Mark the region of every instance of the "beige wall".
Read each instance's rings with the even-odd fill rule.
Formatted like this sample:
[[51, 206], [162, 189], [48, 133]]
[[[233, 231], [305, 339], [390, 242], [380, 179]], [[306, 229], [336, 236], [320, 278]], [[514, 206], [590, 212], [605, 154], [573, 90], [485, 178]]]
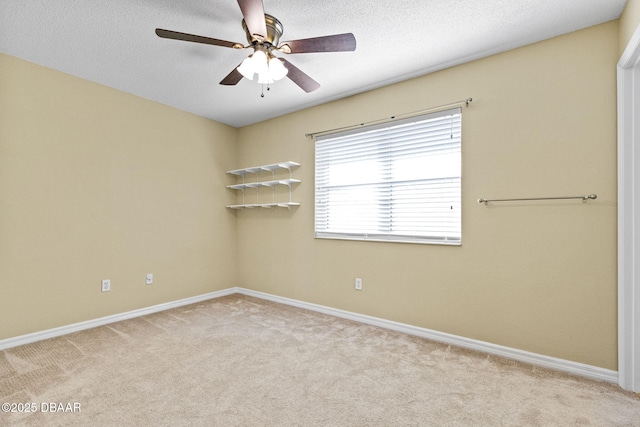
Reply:
[[[239, 284], [260, 291], [357, 312], [614, 370], [617, 364], [616, 321], [616, 64], [619, 54], [619, 23], [615, 21], [397, 84], [240, 129], [238, 167], [292, 160], [303, 164], [293, 175], [303, 181], [293, 192], [301, 207], [288, 210], [249, 210], [238, 212]], [[463, 244], [459, 247], [429, 245], [321, 240], [313, 239], [314, 185], [314, 144], [304, 133], [354, 124], [445, 104], [473, 96], [473, 106], [463, 110]], [[579, 195], [597, 192], [598, 200], [586, 203], [577, 201], [479, 205], [476, 198]], [[364, 278], [363, 291], [355, 291], [353, 283], [356, 276]]]
[[[42, 330], [214, 291], [236, 285], [235, 217], [224, 208], [232, 196], [224, 187], [229, 180], [224, 172], [237, 163], [235, 145], [236, 129], [4, 55], [0, 57], [0, 339]], [[112, 292], [100, 293], [100, 280], [111, 278]], [[155, 284], [145, 287], [145, 273], [155, 273]]]
[[640, 0], [628, 0], [624, 11], [620, 18], [620, 55], [624, 51], [631, 38], [640, 24]]

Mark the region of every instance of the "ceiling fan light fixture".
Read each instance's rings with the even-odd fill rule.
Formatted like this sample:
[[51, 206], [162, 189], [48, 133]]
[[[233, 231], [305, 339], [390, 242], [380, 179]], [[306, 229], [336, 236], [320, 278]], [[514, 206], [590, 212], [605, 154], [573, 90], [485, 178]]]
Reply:
[[245, 77], [250, 80], [253, 80], [256, 73], [260, 75], [268, 73], [268, 68], [267, 57], [265, 53], [261, 50], [256, 50], [253, 54], [246, 58], [238, 68], [238, 71]]
[[260, 84], [270, 84], [283, 78], [287, 75], [288, 70], [278, 58], [266, 53], [262, 50], [257, 50], [251, 55], [245, 59], [237, 69], [245, 78], [253, 81], [257, 74], [257, 82]]

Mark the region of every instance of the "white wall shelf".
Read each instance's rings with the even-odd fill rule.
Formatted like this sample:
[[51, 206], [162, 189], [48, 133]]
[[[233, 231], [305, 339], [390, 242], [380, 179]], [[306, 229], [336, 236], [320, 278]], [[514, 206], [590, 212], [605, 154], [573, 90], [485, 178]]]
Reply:
[[[234, 209], [257, 208], [267, 208], [282, 207], [290, 209], [292, 207], [299, 206], [300, 204], [292, 201], [292, 186], [301, 182], [300, 180], [291, 178], [292, 170], [300, 166], [300, 164], [292, 161], [252, 167], [227, 171], [228, 174], [235, 175], [242, 178], [242, 182], [227, 186], [227, 188], [241, 191], [242, 197], [242, 203], [227, 206], [227, 208]], [[288, 187], [288, 201], [276, 201], [276, 186], [284, 186]], [[260, 202], [260, 188], [271, 188], [271, 200], [267, 202]], [[252, 189], [255, 191], [255, 203], [249, 203], [245, 201], [245, 190]], [[288, 171], [290, 178], [276, 178], [277, 171]], [[267, 173], [270, 175], [268, 180], [262, 180], [261, 174]], [[255, 180], [247, 181], [247, 175], [255, 175]]]
[[245, 183], [232, 185], [227, 186], [227, 188], [241, 190], [248, 188], [255, 188], [263, 186], [264, 187], [271, 187], [275, 185], [287, 185], [289, 186], [296, 183], [300, 183], [302, 181], [295, 179], [284, 179], [280, 180], [277, 180], [258, 182]]
[[227, 205], [227, 208], [236, 209], [262, 208], [268, 208], [281, 207], [288, 208], [298, 206], [301, 204], [294, 202], [278, 202], [280, 203], [275, 203], [253, 204]]

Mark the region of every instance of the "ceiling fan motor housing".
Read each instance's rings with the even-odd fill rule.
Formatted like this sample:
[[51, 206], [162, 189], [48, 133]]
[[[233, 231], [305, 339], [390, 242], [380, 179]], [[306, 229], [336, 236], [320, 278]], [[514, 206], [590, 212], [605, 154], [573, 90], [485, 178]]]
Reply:
[[253, 45], [267, 43], [273, 46], [277, 47], [281, 36], [283, 32], [283, 26], [281, 22], [276, 18], [270, 15], [265, 14], [265, 20], [267, 32], [266, 36], [263, 38], [252, 35], [249, 30], [244, 19], [243, 18], [242, 25], [244, 30], [246, 34], [248, 42]]

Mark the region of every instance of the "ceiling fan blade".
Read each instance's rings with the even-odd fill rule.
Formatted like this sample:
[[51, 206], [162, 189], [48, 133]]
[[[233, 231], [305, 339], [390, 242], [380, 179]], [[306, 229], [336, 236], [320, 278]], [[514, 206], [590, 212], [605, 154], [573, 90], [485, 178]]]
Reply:
[[306, 92], [308, 93], [313, 91], [319, 88], [320, 84], [314, 80], [309, 76], [284, 58], [277, 58], [282, 61], [284, 65], [288, 70], [287, 77]]
[[262, 0], [238, 0], [238, 3], [243, 15], [247, 27], [252, 35], [258, 36], [259, 39], [263, 40], [267, 38], [267, 32], [265, 14]]
[[345, 33], [334, 35], [289, 41], [281, 43], [279, 50], [285, 53], [301, 53], [324, 52], [355, 51], [356, 47], [356, 39], [352, 33]]
[[243, 77], [243, 75], [238, 71], [236, 66], [220, 83], [222, 85], [236, 85]]
[[241, 44], [223, 40], [201, 36], [184, 33], [163, 29], [157, 28], [155, 31], [159, 37], [164, 38], [193, 42], [232, 48], [237, 47], [235, 48], [242, 47]]

